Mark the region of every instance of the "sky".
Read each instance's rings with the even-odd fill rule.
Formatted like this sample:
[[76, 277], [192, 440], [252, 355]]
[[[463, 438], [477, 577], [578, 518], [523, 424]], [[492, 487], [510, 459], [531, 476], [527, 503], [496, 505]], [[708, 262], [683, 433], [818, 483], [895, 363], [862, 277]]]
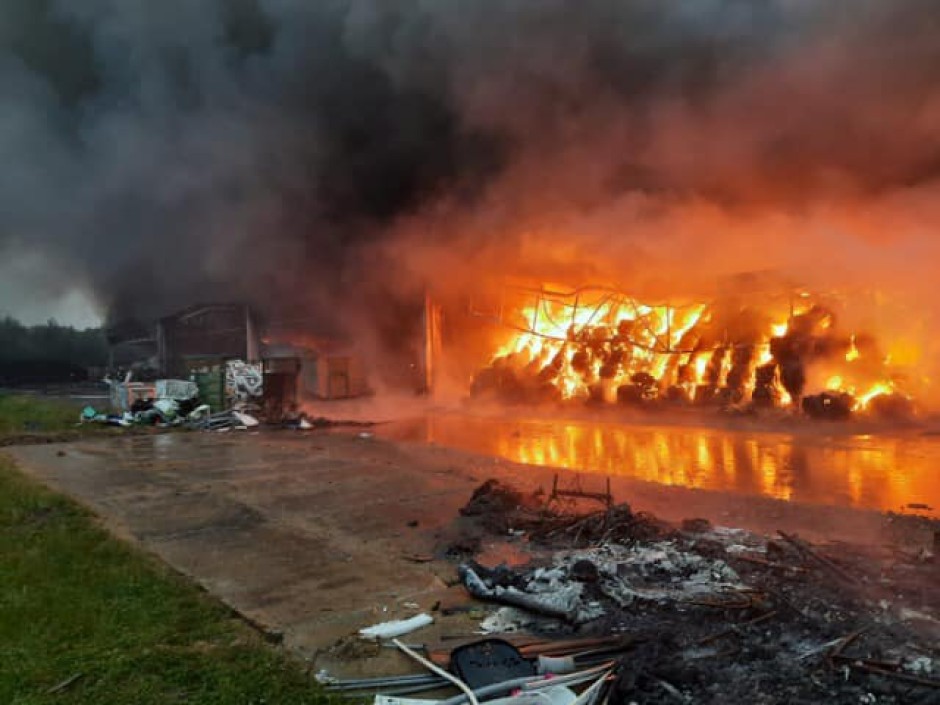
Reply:
[[54, 273], [49, 271], [45, 261], [35, 256], [21, 256], [0, 263], [0, 316], [11, 315], [26, 324], [42, 324], [53, 318], [59, 323], [82, 329], [102, 325], [102, 318], [93, 300], [79, 288], [68, 284], [64, 286], [57, 285]]

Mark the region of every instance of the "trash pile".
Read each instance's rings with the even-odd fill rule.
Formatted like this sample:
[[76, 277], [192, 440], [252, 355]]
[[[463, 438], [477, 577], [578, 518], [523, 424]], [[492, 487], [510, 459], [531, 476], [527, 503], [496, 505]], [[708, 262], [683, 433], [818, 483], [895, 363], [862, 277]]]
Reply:
[[117, 408], [118, 412], [102, 413], [88, 405], [82, 411], [80, 417], [81, 422], [86, 423], [90, 422], [125, 427], [140, 425], [164, 427], [182, 425], [188, 420], [200, 418], [208, 413], [209, 407], [198, 402], [198, 388], [194, 382], [182, 380], [159, 380], [154, 384], [132, 383], [129, 378], [120, 383], [108, 379], [104, 381], [110, 385], [112, 407]]
[[187, 417], [187, 425], [191, 428], [210, 431], [245, 430], [260, 426], [260, 421], [245, 410], [231, 409], [216, 413], [209, 413], [209, 407], [204, 405], [205, 413], [196, 416], [196, 410]]
[[[264, 411], [261, 405], [250, 399], [239, 398], [231, 401], [229, 408], [214, 411], [210, 405], [202, 402], [198, 385], [190, 380], [163, 379], [152, 383], [132, 382], [129, 375], [121, 382], [105, 378], [111, 390], [111, 404], [113, 411], [103, 412], [91, 406], [85, 406], [80, 415], [80, 423], [93, 423], [127, 428], [134, 427], [178, 428], [218, 432], [255, 429], [262, 425]], [[287, 414], [280, 410], [274, 419], [265, 423], [265, 427], [298, 430], [311, 430], [341, 425], [370, 426], [370, 423], [340, 421], [319, 417], [313, 418], [292, 408]]]
[[[487, 606], [475, 621], [477, 637], [450, 638], [445, 633], [435, 642], [403, 645], [397, 638], [433, 623], [431, 613], [362, 630], [362, 638], [386, 640], [426, 668], [425, 673], [345, 680], [319, 675], [328, 690], [371, 697], [376, 705], [457, 705], [463, 703], [586, 705], [600, 703], [940, 703], [940, 522], [919, 517], [886, 516], [886, 540], [905, 536], [905, 542], [874, 546], [815, 546], [795, 534], [781, 532], [771, 538], [694, 519], [675, 527], [616, 503], [608, 495], [558, 491], [528, 495], [491, 479], [476, 490], [457, 522], [466, 530], [468, 521], [495, 539], [523, 544], [531, 559], [524, 565], [485, 566], [471, 559], [460, 562], [455, 573], [468, 598]], [[403, 696], [455, 687], [457, 694], [414, 701]], [[436, 605], [431, 610], [441, 621], [457, 611]], [[602, 509], [583, 510], [583, 497], [605, 504]]]
[[[469, 593], [478, 599], [506, 605], [485, 620], [480, 627], [487, 632], [536, 629], [544, 633], [552, 630], [569, 631], [568, 626], [590, 623], [610, 612], [610, 602], [618, 608], [639, 607], [645, 602], [663, 605], [669, 603], [695, 604], [703, 600], [715, 605], [741, 601], [749, 589], [742, 583], [736, 572], [723, 561], [680, 550], [671, 542], [657, 542], [647, 545], [604, 544], [596, 548], [553, 553], [549, 567], [536, 567], [528, 571], [487, 570], [481, 566], [464, 564], [460, 568], [461, 578]], [[561, 620], [547, 623], [537, 617], [543, 615]]]
[[[630, 647], [629, 641], [622, 639], [583, 639], [557, 643], [535, 640], [513, 640], [492, 638], [465, 643], [446, 651], [413, 648], [392, 637], [391, 643], [426, 669], [430, 673], [358, 679], [337, 679], [322, 671], [316, 677], [328, 690], [348, 697], [371, 691], [382, 691], [374, 696], [374, 705], [476, 705], [483, 702], [494, 705], [587, 705], [600, 702], [615, 671], [615, 657]], [[448, 687], [456, 688], [458, 695], [439, 699], [416, 699], [400, 697], [428, 691], [438, 691]], [[578, 696], [572, 687], [587, 686]]]
[[88, 405], [80, 413], [80, 422], [85, 423], [96, 423], [124, 427], [138, 426], [208, 428], [254, 427], [259, 421], [234, 409], [212, 415], [209, 405], [200, 403], [198, 387], [194, 381], [169, 379], [159, 380], [153, 383], [133, 383], [129, 376], [122, 382], [105, 379], [111, 390], [111, 403], [117, 412], [103, 413]]

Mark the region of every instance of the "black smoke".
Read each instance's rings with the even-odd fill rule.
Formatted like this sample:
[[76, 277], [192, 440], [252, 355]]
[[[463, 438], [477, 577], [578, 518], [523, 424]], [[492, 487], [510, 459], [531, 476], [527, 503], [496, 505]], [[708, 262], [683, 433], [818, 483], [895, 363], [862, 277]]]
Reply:
[[[111, 317], [155, 314], [199, 300], [237, 299], [328, 315], [338, 293], [355, 287], [381, 294], [390, 282], [441, 277], [440, 252], [459, 262], [496, 249], [532, 247], [521, 234], [581, 222], [587, 243], [628, 249], [630, 261], [643, 261], [660, 237], [710, 252], [735, 246], [696, 219], [674, 215], [705, 211], [734, 219], [770, 212], [815, 222], [820, 211], [862, 199], [921, 212], [936, 197], [940, 164], [940, 8], [932, 0], [318, 0], [82, 0], [0, 0], [0, 249], [5, 257], [39, 253], [59, 275], [89, 289]], [[825, 237], [871, 239], [838, 218]], [[787, 233], [794, 251], [831, 250]], [[919, 238], [936, 219], [931, 212], [910, 225]], [[407, 253], [434, 250], [428, 260]], [[818, 239], [818, 226], [801, 230]], [[772, 261], [780, 247], [766, 247]]]
[[501, 146], [478, 130], [465, 129], [441, 92], [418, 86], [397, 86], [373, 57], [352, 52], [345, 37], [351, 9], [344, 3], [219, 1], [201, 3], [93, 2], [77, 4], [47, 0], [3, 0], [0, 90], [5, 116], [0, 119], [0, 146], [3, 156], [0, 196], [0, 245], [7, 254], [38, 250], [67, 275], [87, 284], [112, 316], [154, 314], [195, 300], [241, 298], [261, 304], [319, 298], [340, 283], [346, 252], [358, 243], [375, 238], [391, 220], [451, 186], [475, 188], [500, 162]]

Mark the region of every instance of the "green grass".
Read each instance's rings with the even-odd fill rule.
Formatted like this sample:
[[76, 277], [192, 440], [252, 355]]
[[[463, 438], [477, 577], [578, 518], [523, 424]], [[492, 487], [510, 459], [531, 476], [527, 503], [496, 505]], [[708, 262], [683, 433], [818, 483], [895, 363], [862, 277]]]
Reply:
[[[150, 703], [221, 703], [286, 705], [294, 703], [325, 703], [329, 699], [310, 682], [300, 663], [262, 641], [258, 635], [218, 603], [153, 558], [115, 539], [97, 525], [94, 516], [69, 500], [30, 481], [16, 471], [8, 460], [0, 455], [0, 704], [9, 705], [60, 703], [143, 705]], [[57, 693], [47, 691], [78, 673], [82, 677]]]
[[27, 395], [0, 394], [0, 434], [10, 434], [65, 431], [74, 429], [78, 421], [82, 405], [64, 400], [50, 400]]

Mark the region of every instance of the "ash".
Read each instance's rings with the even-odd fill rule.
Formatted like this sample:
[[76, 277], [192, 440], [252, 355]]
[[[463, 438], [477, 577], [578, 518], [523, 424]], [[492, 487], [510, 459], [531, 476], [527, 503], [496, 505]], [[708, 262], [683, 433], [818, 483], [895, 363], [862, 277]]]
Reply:
[[[521, 527], [533, 560], [525, 566], [488, 568], [471, 562], [466, 564], [484, 583], [495, 606], [480, 626], [488, 634], [527, 632], [549, 638], [622, 635], [629, 645], [619, 658], [613, 702], [672, 703], [940, 703], [940, 569], [933, 545], [813, 545], [795, 535], [763, 536], [698, 520], [673, 528], [652, 517], [637, 515], [623, 504], [588, 513], [559, 512], [528, 498], [511, 507], [506, 501], [483, 503], [494, 511], [482, 511], [479, 490], [470, 515], [479, 527]], [[499, 607], [501, 590], [529, 601]], [[485, 491], [520, 497], [513, 489], [490, 484]], [[891, 537], [897, 538], [899, 517], [889, 517]]]

